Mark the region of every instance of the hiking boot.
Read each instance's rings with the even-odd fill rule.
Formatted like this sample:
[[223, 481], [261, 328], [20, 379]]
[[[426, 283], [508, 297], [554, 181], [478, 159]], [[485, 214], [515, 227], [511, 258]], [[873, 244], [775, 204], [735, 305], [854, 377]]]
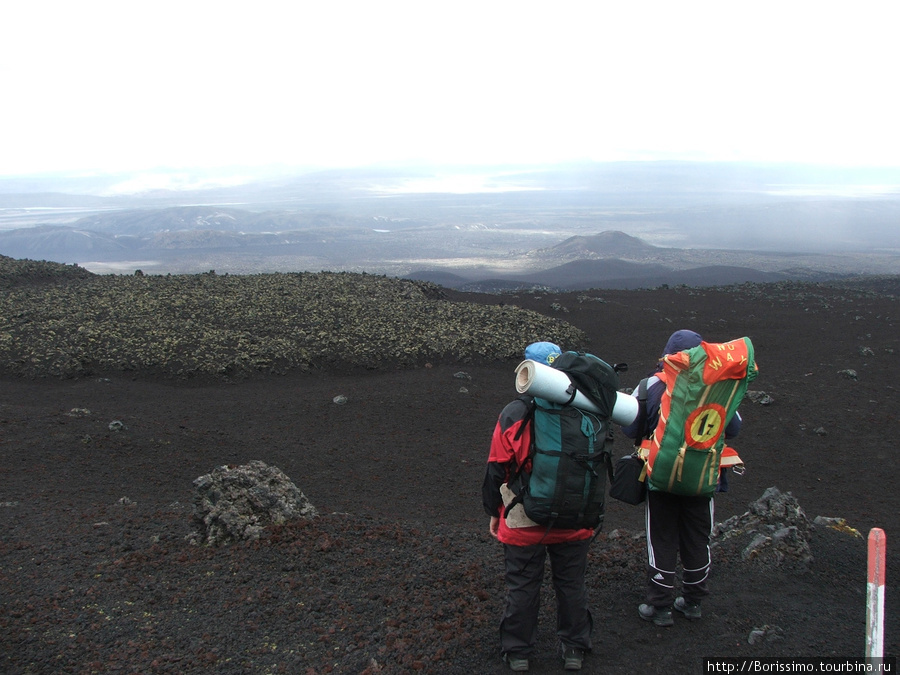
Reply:
[[694, 603], [686, 601], [683, 597], [678, 597], [674, 603], [673, 608], [682, 614], [686, 618], [692, 620], [696, 620], [701, 618], [701, 608], [699, 603]]
[[639, 614], [642, 619], [647, 621], [651, 621], [656, 625], [662, 627], [672, 626], [674, 624], [671, 607], [657, 607], [647, 604], [641, 604], [639, 607]]
[[564, 663], [564, 670], [571, 671], [581, 670], [584, 654], [583, 650], [573, 647], [567, 646], [563, 646], [562, 655]]
[[518, 672], [524, 672], [529, 670], [529, 662], [527, 658], [513, 656], [509, 654], [505, 654], [503, 659], [507, 664], [511, 671]]

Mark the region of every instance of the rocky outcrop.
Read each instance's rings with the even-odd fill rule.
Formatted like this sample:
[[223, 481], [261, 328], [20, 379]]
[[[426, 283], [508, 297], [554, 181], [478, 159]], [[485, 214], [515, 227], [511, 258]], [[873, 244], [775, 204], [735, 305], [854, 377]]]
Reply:
[[317, 510], [306, 497], [280, 469], [266, 465], [263, 461], [254, 460], [243, 466], [221, 466], [194, 480], [193, 523], [196, 529], [187, 537], [191, 543], [216, 546], [260, 538], [266, 526], [283, 523], [296, 518], [313, 518], [317, 516]]
[[814, 527], [797, 501], [790, 492], [783, 493], [775, 487], [769, 487], [759, 499], [749, 504], [748, 511], [715, 525], [713, 529], [713, 543], [720, 547], [730, 540], [732, 544], [740, 541], [740, 558], [745, 561], [752, 561], [766, 565], [807, 567], [813, 560], [809, 539]]

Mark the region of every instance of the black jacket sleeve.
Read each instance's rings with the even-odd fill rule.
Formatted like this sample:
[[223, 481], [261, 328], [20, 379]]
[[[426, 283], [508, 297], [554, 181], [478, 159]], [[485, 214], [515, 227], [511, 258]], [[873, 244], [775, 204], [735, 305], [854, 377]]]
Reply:
[[487, 468], [482, 488], [482, 495], [484, 510], [490, 516], [498, 516], [502, 501], [500, 494], [500, 487], [507, 479], [508, 472], [506, 465], [502, 465], [495, 462], [489, 462]]

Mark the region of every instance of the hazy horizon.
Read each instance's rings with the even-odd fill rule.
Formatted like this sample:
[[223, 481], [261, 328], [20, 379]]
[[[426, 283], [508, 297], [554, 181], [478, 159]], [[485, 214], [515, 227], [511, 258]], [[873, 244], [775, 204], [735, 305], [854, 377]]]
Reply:
[[[57, 194], [98, 197], [131, 197], [164, 192], [199, 193], [240, 188], [254, 184], [274, 184], [320, 177], [330, 182], [344, 175], [350, 180], [369, 181], [354, 188], [372, 193], [395, 194], [437, 193], [468, 194], [554, 189], [555, 185], [539, 183], [549, 174], [563, 174], [568, 181], [596, 179], [598, 174], [615, 179], [618, 175], [634, 176], [636, 181], [628, 189], [651, 190], [654, 184], [642, 185], [640, 181], [650, 179], [659, 181], [662, 174], [668, 181], [679, 180], [681, 190], [723, 189], [733, 180], [734, 188], [784, 196], [900, 196], [900, 167], [852, 166], [776, 162], [640, 160], [607, 162], [590, 161], [525, 164], [472, 165], [398, 162], [383, 162], [362, 166], [326, 167], [291, 167], [283, 166], [177, 169], [162, 168], [134, 171], [57, 171], [18, 176], [0, 176], [0, 195]], [[566, 189], [589, 189], [597, 186], [569, 184]]]
[[[0, 255], [75, 263], [95, 271], [169, 273], [216, 270], [233, 273], [276, 271], [361, 271], [401, 275], [424, 269], [445, 270], [461, 275], [514, 275], [604, 255], [604, 251], [555, 250], [565, 239], [618, 230], [663, 250], [640, 253], [632, 262], [663, 263], [672, 268], [720, 264], [777, 272], [808, 268], [833, 272], [900, 273], [900, 171], [738, 163], [638, 162], [564, 164], [455, 172], [454, 167], [383, 167], [320, 171], [247, 183], [188, 190], [155, 190], [129, 195], [109, 187], [136, 183], [133, 175], [116, 175], [65, 181], [31, 179], [29, 183], [0, 179]], [[699, 256], [682, 249], [719, 251]], [[76, 194], [51, 193], [63, 187]]]

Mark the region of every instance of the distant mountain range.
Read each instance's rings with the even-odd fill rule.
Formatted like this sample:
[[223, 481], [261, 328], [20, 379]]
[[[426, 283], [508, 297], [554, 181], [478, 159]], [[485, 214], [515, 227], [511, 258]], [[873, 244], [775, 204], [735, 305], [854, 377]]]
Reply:
[[[255, 214], [245, 219], [235, 210], [204, 211], [194, 208], [166, 209], [155, 219], [144, 213], [127, 222], [124, 233], [114, 234], [108, 216], [94, 216], [81, 223], [95, 228], [44, 226], [0, 232], [0, 251], [13, 258], [76, 263], [86, 260], [113, 264], [117, 261], [143, 261], [143, 272], [163, 271], [198, 272], [225, 261], [237, 267], [240, 260], [257, 259], [265, 269], [243, 269], [238, 272], [347, 270], [385, 273], [375, 261], [365, 265], [364, 260], [396, 259], [398, 252], [393, 238], [385, 245], [371, 229], [330, 227], [319, 221], [313, 229], [275, 232], [244, 232], [240, 228], [262, 229], [272, 224], [275, 217]], [[495, 292], [525, 288], [550, 288], [568, 290], [595, 288], [652, 288], [664, 285], [715, 286], [747, 282], [768, 282], [788, 279], [823, 280], [851, 274], [854, 270], [838, 268], [829, 256], [790, 254], [764, 254], [724, 250], [657, 247], [619, 231], [608, 231], [592, 235], [576, 235], [552, 246], [523, 252], [518, 270], [502, 274], [491, 273], [482, 266], [449, 266], [420, 268], [403, 273], [401, 264], [396, 276], [427, 281], [464, 291]], [[197, 269], [176, 269], [187, 260], [209, 260]], [[431, 255], [440, 255], [440, 241], [431, 242]], [[155, 229], [160, 224], [187, 229]], [[273, 260], [282, 261], [283, 269], [274, 269]], [[313, 260], [313, 265], [296, 262]]]
[[[705, 264], [684, 268], [689, 260], [702, 261], [730, 260], [741, 256], [730, 251], [661, 249], [619, 231], [607, 231], [597, 235], [572, 237], [544, 252], [542, 258], [568, 257], [577, 259], [533, 273], [478, 279], [444, 270], [420, 270], [406, 276], [465, 291], [496, 292], [538, 287], [568, 290], [595, 288], [626, 289], [653, 288], [665, 285], [718, 286], [750, 282], [766, 283], [791, 279], [809, 281], [832, 279], [845, 274], [807, 268], [796, 268], [790, 271], [766, 271], [733, 264]], [[670, 260], [674, 267], [653, 260]]]
[[[539, 169], [468, 169], [461, 178], [450, 171], [390, 168], [325, 171], [201, 189], [122, 193], [123, 185], [140, 184], [138, 177], [44, 180], [0, 180], [0, 255], [81, 265], [94, 272], [162, 274], [216, 271], [236, 274], [325, 270], [363, 272], [421, 279], [464, 290], [546, 287], [565, 289], [721, 285], [747, 281], [814, 280], [857, 274], [900, 274], [900, 172], [852, 171], [737, 165], [663, 162], [574, 165]], [[92, 190], [91, 194], [55, 193], [53, 189]], [[458, 183], [476, 186], [454, 193]]]

